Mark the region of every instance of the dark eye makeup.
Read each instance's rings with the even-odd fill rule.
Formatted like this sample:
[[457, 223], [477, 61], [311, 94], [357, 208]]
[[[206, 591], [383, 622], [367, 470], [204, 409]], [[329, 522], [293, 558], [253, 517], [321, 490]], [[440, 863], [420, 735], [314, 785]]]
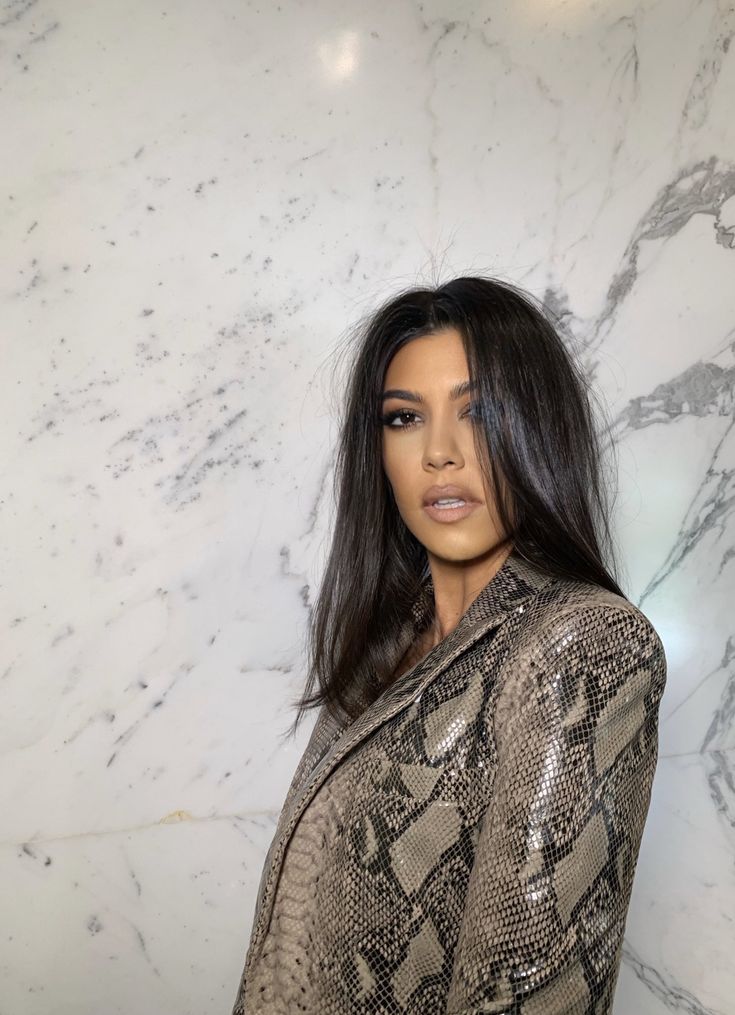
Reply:
[[[418, 424], [416, 419], [398, 425], [394, 422], [402, 417], [416, 417], [417, 413], [413, 409], [401, 408], [379, 415], [379, 421], [386, 427], [394, 429], [408, 429]], [[468, 417], [479, 418], [480, 414], [480, 407], [476, 404], [470, 404], [467, 409], [460, 418]]]

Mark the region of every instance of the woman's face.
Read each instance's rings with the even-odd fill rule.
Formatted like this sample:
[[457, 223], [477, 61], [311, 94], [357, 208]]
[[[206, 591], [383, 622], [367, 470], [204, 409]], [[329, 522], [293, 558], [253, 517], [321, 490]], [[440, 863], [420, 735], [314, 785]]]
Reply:
[[[478, 424], [474, 421], [472, 392], [465, 390], [453, 398], [453, 389], [469, 382], [467, 362], [460, 334], [453, 328], [409, 341], [395, 354], [388, 367], [384, 384], [382, 462], [401, 516], [409, 529], [426, 549], [429, 556], [456, 563], [472, 561], [495, 550], [507, 536], [497, 516], [495, 503], [485, 483], [475, 450], [473, 432]], [[467, 506], [448, 509], [427, 507], [425, 501], [431, 487], [455, 485], [463, 489]], [[435, 501], [438, 492], [428, 498]]]

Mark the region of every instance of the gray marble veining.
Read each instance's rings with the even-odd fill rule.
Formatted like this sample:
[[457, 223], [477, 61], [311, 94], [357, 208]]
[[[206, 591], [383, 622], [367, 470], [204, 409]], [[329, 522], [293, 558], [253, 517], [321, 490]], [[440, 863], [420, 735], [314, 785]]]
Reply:
[[660, 758], [627, 927], [615, 1014], [735, 1013], [733, 831], [734, 591], [735, 165], [735, 8], [717, 0], [584, 4], [571, 2], [245, 5], [6, 0], [0, 4], [2, 331], [2, 635], [0, 734], [2, 833], [0, 872], [5, 930], [0, 951], [0, 1011], [23, 1015], [216, 1015], [229, 1010], [241, 968], [261, 864], [286, 788], [309, 731], [283, 742], [290, 702], [303, 680], [302, 635], [328, 531], [335, 407], [329, 367], [347, 326], [398, 287], [481, 270], [525, 285], [556, 312], [602, 397], [619, 477], [615, 519], [629, 596], [652, 618], [666, 645], [670, 676], [661, 708]]

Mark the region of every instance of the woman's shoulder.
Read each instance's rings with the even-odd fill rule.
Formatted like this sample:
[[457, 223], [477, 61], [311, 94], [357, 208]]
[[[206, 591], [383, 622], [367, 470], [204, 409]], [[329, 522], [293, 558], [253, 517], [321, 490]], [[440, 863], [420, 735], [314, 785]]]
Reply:
[[498, 682], [498, 696], [494, 703], [494, 722], [498, 728], [511, 728], [513, 715], [535, 714], [549, 731], [565, 723], [568, 713], [585, 715], [589, 709], [599, 710], [605, 702], [614, 701], [625, 715], [647, 699], [647, 708], [654, 709], [662, 696], [667, 678], [667, 662], [661, 639], [646, 614], [626, 598], [591, 583], [561, 579], [548, 584], [525, 608], [510, 651], [504, 658], [502, 679]]
[[581, 647], [589, 651], [636, 650], [645, 654], [665, 656], [663, 644], [656, 628], [645, 612], [624, 596], [591, 582], [557, 577], [537, 594], [529, 606], [521, 632], [524, 642], [539, 652], [554, 655], [569, 652]]

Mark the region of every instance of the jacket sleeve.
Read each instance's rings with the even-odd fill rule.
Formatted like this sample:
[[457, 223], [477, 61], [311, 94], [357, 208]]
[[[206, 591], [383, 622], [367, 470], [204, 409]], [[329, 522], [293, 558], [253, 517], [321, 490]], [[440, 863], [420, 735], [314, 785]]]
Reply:
[[625, 923], [658, 753], [658, 711], [666, 680], [666, 660], [662, 643], [648, 619], [633, 604], [598, 604], [561, 612], [521, 649], [498, 693], [490, 729], [495, 740], [496, 762], [491, 801], [482, 817], [455, 954], [446, 1015], [588, 1015], [608, 1015], [619, 970]]

